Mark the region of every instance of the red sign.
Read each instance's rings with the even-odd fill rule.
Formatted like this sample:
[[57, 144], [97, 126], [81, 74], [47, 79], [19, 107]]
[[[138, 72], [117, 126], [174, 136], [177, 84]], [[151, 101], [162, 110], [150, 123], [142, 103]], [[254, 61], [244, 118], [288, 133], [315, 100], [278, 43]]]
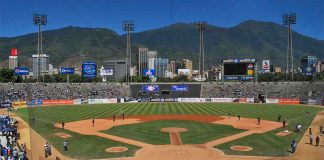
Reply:
[[300, 104], [300, 100], [298, 99], [279, 99], [279, 104]]
[[74, 101], [72, 100], [43, 100], [43, 105], [58, 105], [69, 104], [73, 104]]
[[12, 48], [11, 51], [11, 56], [17, 56], [18, 52], [18, 49], [14, 48]]

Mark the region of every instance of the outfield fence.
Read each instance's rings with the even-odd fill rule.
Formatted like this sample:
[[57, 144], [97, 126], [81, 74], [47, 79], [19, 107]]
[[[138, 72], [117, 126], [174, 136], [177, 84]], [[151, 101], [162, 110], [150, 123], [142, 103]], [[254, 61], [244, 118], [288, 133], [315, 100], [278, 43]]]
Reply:
[[[55, 100], [46, 100], [38, 99], [29, 101], [25, 101], [7, 102], [2, 106], [6, 107], [21, 108], [27, 107], [42, 106], [68, 105], [90, 104], [106, 104], [119, 103], [150, 102], [168, 102], [191, 103], [202, 103], [206, 102], [213, 103], [263, 103], [260, 101], [255, 101], [258, 99], [252, 98], [162, 98], [140, 99], [130, 99], [120, 98], [122, 99], [114, 98], [109, 98], [105, 99], [103, 98], [101, 99], [86, 99], [88, 100], [81, 99], [77, 99]], [[317, 100], [311, 99], [306, 100], [294, 99], [281, 98], [277, 99], [273, 98], [266, 98], [264, 103], [271, 104], [299, 104], [322, 105], [322, 99]]]

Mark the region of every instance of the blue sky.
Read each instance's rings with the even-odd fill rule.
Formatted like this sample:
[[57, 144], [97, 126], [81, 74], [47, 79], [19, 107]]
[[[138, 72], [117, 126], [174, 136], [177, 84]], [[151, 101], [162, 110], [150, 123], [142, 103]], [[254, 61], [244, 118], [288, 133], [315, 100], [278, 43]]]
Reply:
[[324, 0], [0, 0], [0, 37], [11, 37], [31, 33], [37, 31], [37, 27], [32, 24], [32, 13], [46, 13], [48, 16], [48, 25], [43, 29], [48, 30], [60, 28], [68, 26], [95, 27], [99, 27], [110, 28], [122, 35], [121, 24], [122, 20], [133, 20], [136, 24], [135, 28], [136, 32], [163, 27], [173, 23], [180, 22], [190, 23], [200, 20], [208, 21], [209, 24], [224, 27], [231, 27], [249, 19], [264, 21], [270, 21], [281, 24], [282, 13], [293, 12], [297, 13], [297, 24], [293, 26], [294, 30], [305, 35], [324, 40]]

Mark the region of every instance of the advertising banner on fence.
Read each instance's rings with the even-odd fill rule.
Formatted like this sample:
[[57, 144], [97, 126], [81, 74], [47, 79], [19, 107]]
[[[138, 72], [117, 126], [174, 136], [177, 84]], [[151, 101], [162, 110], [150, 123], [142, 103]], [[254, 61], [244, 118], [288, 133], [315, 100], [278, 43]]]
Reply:
[[205, 98], [178, 98], [178, 102], [205, 102]]
[[82, 100], [80, 99], [74, 99], [73, 102], [73, 104], [82, 104]]
[[188, 91], [188, 85], [187, 85], [181, 84], [183, 85], [171, 85], [171, 91], [173, 91], [178, 92], [176, 91], [184, 92]]
[[107, 99], [88, 99], [88, 104], [104, 104], [113, 103], [117, 103], [117, 99], [115, 98], [111, 98]]
[[46, 105], [59, 105], [70, 104], [74, 104], [74, 100], [43, 100], [43, 103], [41, 104]]
[[239, 98], [239, 103], [246, 103], [247, 102], [247, 98]]
[[12, 106], [12, 103], [10, 102], [0, 102], [0, 108], [7, 108]]
[[158, 92], [159, 90], [159, 86], [157, 85], [142, 85], [142, 91], [149, 92]]
[[119, 101], [115, 98], [109, 98], [107, 99], [109, 103], [117, 103]]
[[267, 98], [266, 99], [266, 103], [279, 103], [279, 99]]
[[279, 99], [279, 104], [300, 104], [300, 100], [298, 99]]
[[318, 101], [314, 99], [308, 99], [307, 104], [313, 105], [318, 103]]
[[27, 107], [27, 102], [25, 101], [19, 101], [15, 102], [12, 102], [12, 106], [15, 108], [22, 108]]
[[254, 98], [246, 98], [246, 102], [249, 103], [254, 103]]
[[212, 100], [211, 98], [212, 102], [223, 103], [231, 103], [236, 99], [234, 98], [212, 98]]
[[41, 106], [42, 104], [42, 100], [41, 99], [37, 99], [35, 100], [27, 101], [27, 106]]

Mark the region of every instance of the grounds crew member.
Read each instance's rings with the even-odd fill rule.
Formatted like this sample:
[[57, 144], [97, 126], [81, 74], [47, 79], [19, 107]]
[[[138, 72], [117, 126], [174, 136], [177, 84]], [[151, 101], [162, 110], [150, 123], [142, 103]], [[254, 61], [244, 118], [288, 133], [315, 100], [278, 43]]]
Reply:
[[324, 134], [323, 133], [323, 128], [321, 124], [320, 129], [320, 135]]
[[64, 151], [67, 151], [68, 149], [68, 144], [67, 140], [64, 140], [63, 144], [64, 148]]
[[319, 146], [320, 138], [317, 136], [315, 140], [317, 148]]

